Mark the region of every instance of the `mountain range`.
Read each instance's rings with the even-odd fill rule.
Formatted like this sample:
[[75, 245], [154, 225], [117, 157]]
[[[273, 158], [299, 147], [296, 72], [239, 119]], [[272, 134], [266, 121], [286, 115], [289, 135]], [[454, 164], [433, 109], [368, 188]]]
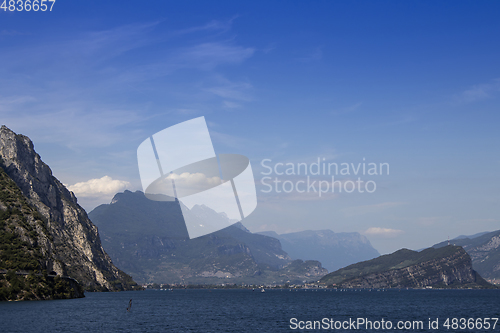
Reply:
[[[240, 223], [201, 237], [189, 239], [179, 201], [151, 201], [141, 192], [126, 191], [115, 195], [111, 203], [99, 206], [89, 213], [89, 217], [98, 227], [104, 247], [119, 267], [134, 277], [136, 281], [143, 283], [244, 283], [252, 284], [271, 283], [301, 283], [312, 280], [316, 280], [328, 272], [318, 261], [291, 260], [287, 253], [282, 250], [279, 240], [268, 236], [251, 233]], [[216, 212], [205, 206], [195, 206], [188, 212], [202, 219], [227, 219], [227, 217]]]
[[[126, 191], [115, 195], [110, 204], [101, 205], [88, 214], [78, 204], [76, 197], [52, 175], [51, 171], [36, 152], [30, 139], [3, 126], [0, 130], [0, 282], [0, 300], [45, 299], [83, 297], [83, 290], [130, 290], [139, 288], [130, 275], [140, 283], [193, 283], [300, 284], [321, 279], [323, 284], [341, 287], [492, 287], [481, 278], [500, 279], [500, 230], [468, 236], [461, 236], [451, 241], [453, 245], [443, 242], [420, 252], [403, 249], [389, 255], [380, 256], [367, 239], [358, 233], [335, 233], [331, 230], [307, 231], [279, 235], [275, 232], [251, 233], [240, 222], [206, 236], [189, 239], [182, 211], [199, 219], [219, 222], [226, 225], [231, 222], [224, 214], [218, 213], [203, 205], [196, 205], [189, 210], [176, 200], [168, 201], [154, 201], [147, 199], [143, 193]], [[329, 274], [321, 262], [333, 272]]]

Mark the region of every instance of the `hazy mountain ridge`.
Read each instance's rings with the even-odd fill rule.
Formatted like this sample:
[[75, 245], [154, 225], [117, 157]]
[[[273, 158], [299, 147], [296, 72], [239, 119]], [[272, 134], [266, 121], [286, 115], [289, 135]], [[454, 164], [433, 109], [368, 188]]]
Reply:
[[[294, 281], [299, 282], [319, 278], [328, 272], [316, 261], [291, 261], [286, 252], [282, 250], [279, 240], [267, 236], [250, 233], [241, 223], [233, 225], [208, 235], [193, 239], [189, 239], [178, 201], [151, 201], [140, 191], [134, 192], [126, 191], [116, 195], [111, 204], [99, 206], [88, 215], [99, 228], [104, 246], [117, 265], [141, 282], [174, 283], [216, 283], [227, 282], [266, 283]], [[193, 207], [193, 212], [199, 216], [208, 215], [212, 219], [225, 217], [213, 211], [207, 211], [207, 207]]]
[[321, 279], [321, 283], [332, 285], [342, 288], [417, 288], [430, 287], [453, 288], [495, 288], [483, 279], [477, 272], [473, 270], [471, 258], [463, 248], [458, 246], [447, 246], [440, 248], [431, 248], [418, 252], [405, 249], [367, 261], [355, 264], [331, 273]]
[[[33, 143], [28, 137], [16, 134], [3, 125], [0, 130], [0, 149], [1, 165], [6, 174], [15, 184], [25, 201], [21, 210], [20, 219], [27, 222], [23, 225], [18, 227], [15, 231], [25, 242], [38, 247], [41, 258], [41, 266], [48, 271], [54, 271], [60, 276], [68, 276], [74, 278], [87, 289], [94, 290], [115, 290], [126, 289], [135, 284], [130, 277], [115, 267], [107, 254], [103, 250], [96, 227], [92, 224], [83, 208], [79, 206], [75, 196], [61, 183], [53, 176], [49, 166], [44, 163], [34, 149]], [[35, 218], [30, 218], [29, 209], [33, 210]], [[8, 208], [7, 204], [1, 204], [0, 209]]]
[[334, 271], [338, 269], [354, 263], [371, 259], [380, 255], [378, 251], [372, 247], [368, 239], [364, 236], [356, 232], [344, 233], [336, 233], [330, 230], [319, 230], [315, 231], [309, 230], [284, 234], [278, 234], [274, 231], [258, 233], [279, 239], [283, 249], [293, 259], [300, 259], [317, 260], [321, 262], [323, 266], [330, 271]]

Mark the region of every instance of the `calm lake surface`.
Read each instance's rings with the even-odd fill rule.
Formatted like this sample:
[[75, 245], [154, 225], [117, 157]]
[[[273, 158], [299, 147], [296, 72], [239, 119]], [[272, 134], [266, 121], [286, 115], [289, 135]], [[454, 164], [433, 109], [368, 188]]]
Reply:
[[[343, 329], [330, 329], [302, 330], [298, 328], [300, 320], [303, 328], [310, 321], [327, 321], [333, 326], [330, 320], [342, 322], [364, 318], [373, 322], [390, 321], [394, 329], [368, 329], [361, 325], [359, 331], [387, 332], [399, 331], [394, 327], [400, 322], [422, 321], [425, 329], [410, 328], [405, 331], [414, 332], [500, 332], [500, 323], [488, 330], [473, 328], [446, 329], [443, 325], [447, 318], [481, 318], [500, 318], [500, 290], [373, 290], [341, 291], [321, 290], [267, 290], [263, 293], [257, 290], [183, 290], [163, 291], [155, 290], [136, 292], [102, 293], [86, 293], [85, 299], [18, 302], [0, 302], [0, 332], [188, 332], [264, 332], [347, 331]], [[439, 319], [439, 329], [428, 328], [429, 317], [432, 321]], [[291, 318], [296, 318], [297, 329], [291, 329]], [[131, 311], [126, 311], [130, 299], [133, 299]], [[491, 327], [495, 322], [490, 320]]]

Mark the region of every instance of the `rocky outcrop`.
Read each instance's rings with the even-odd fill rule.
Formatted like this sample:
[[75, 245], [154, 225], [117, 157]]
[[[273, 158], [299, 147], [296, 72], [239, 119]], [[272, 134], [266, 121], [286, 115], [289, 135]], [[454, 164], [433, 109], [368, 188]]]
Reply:
[[[44, 163], [34, 149], [33, 143], [28, 137], [16, 134], [3, 125], [0, 130], [0, 164], [5, 172], [14, 182], [21, 191], [29, 206], [41, 215], [43, 222], [41, 226], [32, 221], [35, 234], [31, 233], [31, 241], [37, 244], [41, 253], [44, 269], [54, 272], [61, 276], [68, 276], [74, 278], [88, 290], [108, 290], [129, 289], [135, 284], [130, 277], [114, 266], [110, 258], [103, 250], [96, 226], [92, 224], [83, 208], [78, 205], [77, 200], [73, 193], [67, 190], [65, 186], [54, 177], [49, 166]], [[22, 229], [19, 233], [23, 234]]]
[[[496, 280], [500, 280], [500, 230], [490, 232], [486, 232], [470, 236], [462, 236], [459, 238], [451, 240], [451, 243], [457, 245], [462, 246], [472, 259], [473, 268], [483, 277], [487, 279]], [[446, 241], [435, 245], [432, 247], [439, 248], [447, 245], [449, 241]]]
[[478, 288], [491, 286], [483, 280], [477, 272], [473, 270], [471, 258], [463, 248], [455, 246], [447, 246], [446, 248], [436, 249], [428, 249], [421, 252], [406, 250], [400, 250], [393, 254], [374, 259], [366, 262], [350, 266], [326, 276], [322, 279], [323, 283], [334, 285], [341, 288], [395, 288], [454, 287], [458, 288], [469, 287]]
[[404, 288], [408, 287], [415, 288], [440, 285], [447, 286], [454, 284], [460, 284], [475, 283], [477, 279], [477, 274], [472, 268], [471, 261], [465, 250], [460, 250], [445, 258], [431, 260], [421, 263], [400, 269], [390, 270], [385, 272], [366, 275], [362, 277], [356, 278], [340, 283], [340, 286], [348, 288]]

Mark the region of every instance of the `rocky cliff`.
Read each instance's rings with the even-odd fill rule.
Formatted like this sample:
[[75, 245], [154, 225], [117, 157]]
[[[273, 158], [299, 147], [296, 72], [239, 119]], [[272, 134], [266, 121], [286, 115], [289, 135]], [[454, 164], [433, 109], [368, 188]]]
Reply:
[[[16, 208], [19, 219], [22, 223], [17, 225], [12, 232], [21, 238], [24, 243], [36, 248], [39, 254], [38, 258], [41, 268], [61, 276], [68, 276], [75, 279], [87, 290], [110, 290], [131, 289], [135, 284], [131, 278], [113, 265], [110, 258], [103, 250], [96, 226], [92, 224], [83, 208], [78, 205], [76, 197], [52, 175], [51, 169], [41, 159], [39, 155], [35, 152], [33, 144], [28, 137], [16, 134], [3, 125], [0, 130], [0, 165], [9, 179], [13, 181], [12, 186], [18, 188], [23, 197], [24, 204]], [[13, 208], [10, 202], [0, 202], [0, 210], [11, 212]]]
[[419, 252], [403, 249], [389, 255], [382, 256], [372, 260], [352, 265], [327, 275], [320, 281], [325, 284], [334, 285], [341, 288], [418, 288], [431, 287], [454, 288], [486, 288], [492, 286], [482, 279], [478, 273], [472, 269], [472, 263], [470, 257], [463, 248], [456, 246], [448, 246], [438, 249], [432, 248]]
[[[455, 245], [462, 246], [471, 258], [473, 267], [482, 277], [500, 282], [500, 230], [490, 232], [485, 232], [470, 236], [462, 236], [459, 238], [451, 240], [451, 243]], [[439, 248], [447, 245], [449, 241], [444, 241], [444, 242], [434, 245], [435, 248]]]

